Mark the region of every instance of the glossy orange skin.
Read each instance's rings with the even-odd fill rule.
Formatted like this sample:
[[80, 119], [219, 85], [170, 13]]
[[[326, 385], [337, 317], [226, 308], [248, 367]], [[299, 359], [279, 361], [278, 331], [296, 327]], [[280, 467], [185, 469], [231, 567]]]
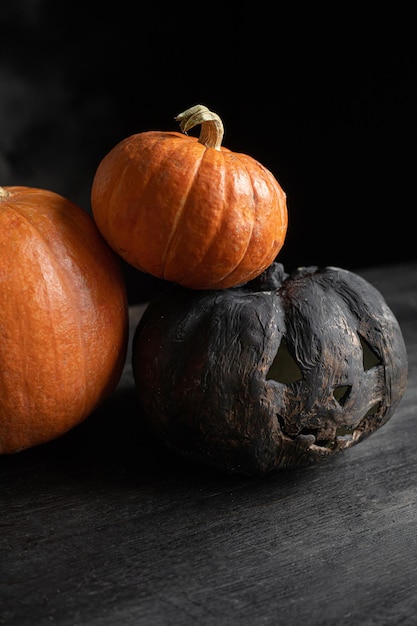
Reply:
[[51, 191], [22, 187], [3, 187], [0, 204], [0, 454], [8, 454], [49, 441], [63, 434], [87, 417], [118, 383], [125, 360], [128, 337], [128, 310], [125, 286], [118, 259], [100, 235], [91, 216], [66, 199]]
[[112, 248], [131, 265], [154, 276], [195, 289], [216, 289], [234, 286], [254, 278], [272, 263], [283, 245], [288, 225], [286, 195], [272, 173], [251, 157], [222, 147], [218, 150], [202, 145], [197, 138], [175, 132], [150, 131], [133, 135], [120, 142], [106, 155], [97, 168], [92, 187], [91, 204], [94, 218], [99, 229]]

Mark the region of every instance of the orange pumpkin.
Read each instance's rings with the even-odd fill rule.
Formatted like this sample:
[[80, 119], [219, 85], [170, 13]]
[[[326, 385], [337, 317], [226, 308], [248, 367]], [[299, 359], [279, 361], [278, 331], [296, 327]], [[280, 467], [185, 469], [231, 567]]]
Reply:
[[49, 441], [63, 434], [87, 417], [118, 383], [125, 360], [128, 336], [128, 308], [124, 281], [118, 258], [102, 238], [91, 216], [68, 200], [51, 191], [25, 187], [2, 187], [0, 193], [0, 454], [8, 454]]
[[[283, 245], [286, 236], [288, 219], [285, 193], [271, 172], [250, 156], [233, 152], [222, 146], [223, 126], [221, 119], [201, 104], [178, 115], [182, 133], [153, 131], [135, 134], [121, 141], [101, 160], [94, 177], [91, 196], [92, 212], [98, 228], [112, 248], [131, 265], [151, 275], [195, 289], [216, 289], [239, 285], [257, 276], [272, 263]], [[202, 125], [199, 139], [184, 134], [196, 125]]]

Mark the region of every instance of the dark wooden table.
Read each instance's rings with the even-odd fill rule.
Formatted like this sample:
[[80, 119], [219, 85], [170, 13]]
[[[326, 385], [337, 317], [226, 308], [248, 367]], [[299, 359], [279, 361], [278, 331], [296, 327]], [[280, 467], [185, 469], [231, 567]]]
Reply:
[[[162, 450], [141, 426], [129, 359], [119, 386], [106, 403], [81, 425], [54, 442], [0, 460], [0, 624], [30, 626], [57, 624], [62, 626], [299, 625], [417, 625], [417, 263], [368, 269], [359, 273], [380, 290], [400, 323], [409, 356], [409, 383], [404, 397], [388, 423], [366, 440], [325, 463], [303, 469], [279, 471], [259, 479], [233, 475], [195, 465]], [[144, 308], [131, 307], [132, 332]]]

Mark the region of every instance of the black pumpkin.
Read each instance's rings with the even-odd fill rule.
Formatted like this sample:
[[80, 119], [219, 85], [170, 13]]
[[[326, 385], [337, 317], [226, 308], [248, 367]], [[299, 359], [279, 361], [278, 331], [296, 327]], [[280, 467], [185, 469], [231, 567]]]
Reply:
[[301, 268], [288, 276], [280, 263], [273, 263], [261, 276], [243, 286], [224, 290], [199, 292], [174, 285], [149, 304], [136, 329], [132, 349], [132, 366], [140, 401], [146, 418], [166, 444], [181, 454], [187, 454], [221, 468], [246, 474], [262, 474], [275, 469], [305, 465], [331, 457], [361, 441], [387, 422], [404, 394], [407, 381], [407, 354], [399, 324], [380, 292], [358, 274], [339, 268]]

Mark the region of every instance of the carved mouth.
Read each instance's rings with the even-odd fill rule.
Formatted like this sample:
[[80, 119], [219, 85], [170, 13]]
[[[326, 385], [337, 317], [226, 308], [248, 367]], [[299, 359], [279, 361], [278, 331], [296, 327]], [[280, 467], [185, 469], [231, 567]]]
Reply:
[[348, 448], [356, 443], [363, 434], [364, 430], [359, 427], [352, 429], [344, 427], [336, 429], [334, 438], [326, 439], [320, 438], [320, 432], [318, 428], [316, 432], [312, 429], [303, 429], [299, 434], [294, 437], [289, 437], [295, 442], [305, 448], [326, 453], [334, 452], [334, 451]]
[[295, 435], [291, 435], [285, 430], [285, 426], [280, 419], [282, 433], [286, 438], [291, 440], [296, 446], [323, 454], [329, 454], [337, 451], [346, 449], [358, 443], [370, 429], [369, 418], [370, 412], [358, 423], [350, 427], [346, 426], [339, 427], [335, 429], [333, 438], [324, 438], [322, 435], [322, 429], [318, 428], [304, 428]]

